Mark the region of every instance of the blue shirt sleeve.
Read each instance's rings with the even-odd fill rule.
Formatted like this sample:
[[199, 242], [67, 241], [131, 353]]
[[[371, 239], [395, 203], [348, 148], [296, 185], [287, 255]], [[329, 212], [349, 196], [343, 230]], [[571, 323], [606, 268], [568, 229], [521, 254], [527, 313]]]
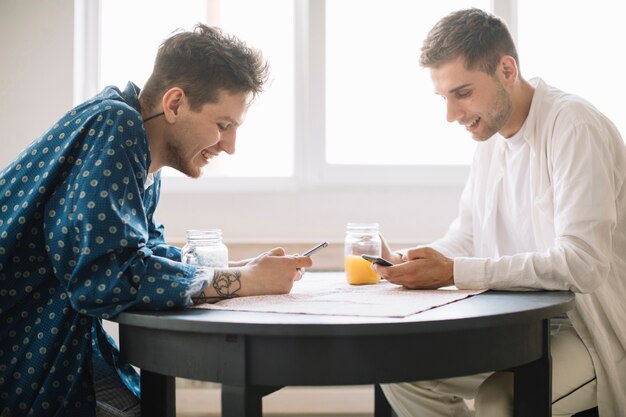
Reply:
[[161, 184], [159, 171], [154, 174], [154, 183], [146, 190], [145, 205], [147, 208], [147, 216], [149, 230], [148, 235], [149, 236], [148, 245], [155, 255], [179, 261], [181, 260], [181, 252], [180, 248], [166, 244], [164, 237], [164, 228], [162, 224], [159, 224], [155, 221], [154, 214], [160, 194], [160, 188]]

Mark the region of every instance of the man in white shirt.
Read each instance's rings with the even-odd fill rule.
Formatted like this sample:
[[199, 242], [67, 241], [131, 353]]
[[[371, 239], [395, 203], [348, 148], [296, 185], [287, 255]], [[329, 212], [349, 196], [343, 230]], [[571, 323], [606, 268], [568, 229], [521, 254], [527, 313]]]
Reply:
[[[436, 93], [446, 100], [448, 121], [462, 124], [479, 144], [472, 165], [470, 175], [461, 198], [459, 215], [443, 238], [429, 245], [393, 253], [385, 243], [383, 253], [397, 266], [372, 265], [388, 281], [410, 288], [434, 288], [451, 285], [467, 289], [484, 288], [498, 290], [568, 290], [576, 293], [576, 306], [567, 316], [552, 321], [553, 415], [566, 416], [597, 406], [601, 416], [626, 416], [626, 147], [614, 125], [587, 101], [549, 86], [540, 79], [525, 80], [520, 73], [516, 49], [506, 25], [499, 18], [477, 9], [453, 12], [438, 22], [430, 32], [422, 48], [420, 64], [429, 69]], [[385, 385], [383, 389], [398, 416], [470, 416], [463, 399], [475, 398], [476, 416], [512, 416], [512, 373], [498, 372], [450, 379]]]

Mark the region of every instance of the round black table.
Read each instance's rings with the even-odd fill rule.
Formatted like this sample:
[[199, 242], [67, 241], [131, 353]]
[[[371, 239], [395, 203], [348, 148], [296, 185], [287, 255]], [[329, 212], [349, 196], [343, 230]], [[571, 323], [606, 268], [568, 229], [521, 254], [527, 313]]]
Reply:
[[[182, 311], [156, 312], [124, 312], [115, 319], [119, 324], [121, 354], [131, 363], [141, 368], [142, 414], [146, 416], [175, 416], [175, 376], [222, 383], [222, 417], [260, 417], [262, 413], [262, 397], [287, 385], [358, 385], [420, 380], [466, 375], [488, 371], [510, 370], [515, 376], [515, 416], [551, 417], [551, 366], [549, 350], [549, 319], [574, 307], [574, 295], [569, 292], [495, 292], [491, 291], [404, 318], [361, 317], [219, 311], [190, 309]], [[375, 417], [392, 415], [378, 388], [376, 399]]]

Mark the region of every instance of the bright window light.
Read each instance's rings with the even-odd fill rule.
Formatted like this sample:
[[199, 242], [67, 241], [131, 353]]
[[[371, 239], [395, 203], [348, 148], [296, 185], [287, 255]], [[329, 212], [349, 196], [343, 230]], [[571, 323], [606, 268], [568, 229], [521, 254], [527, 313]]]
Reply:
[[[237, 177], [288, 177], [293, 174], [294, 152], [294, 2], [279, 0], [230, 0], [226, 1], [210, 0], [187, 0], [183, 1], [161, 0], [107, 0], [101, 2], [100, 86], [115, 85], [122, 87], [130, 80], [142, 87], [152, 71], [153, 63], [159, 44], [174, 31], [180, 28], [190, 31], [197, 22], [220, 26], [224, 31], [236, 35], [250, 46], [261, 50], [271, 66], [271, 80], [265, 91], [257, 99], [248, 112], [245, 123], [238, 129], [237, 150], [235, 157], [223, 154], [206, 167], [204, 176]], [[164, 169], [165, 175], [183, 175], [171, 169]]]
[[582, 96], [613, 121], [624, 138], [626, 134], [626, 121], [621, 100], [626, 94], [626, 85], [621, 81], [623, 77], [623, 41], [626, 37], [626, 26], [623, 22], [623, 14], [616, 11], [616, 2], [612, 0], [597, 0], [592, 3], [581, 1], [555, 0], [545, 1], [526, 0], [518, 2], [520, 67], [522, 73], [526, 79], [540, 75], [547, 83], [564, 91]]
[[413, 0], [343, 0], [326, 2], [326, 161], [331, 164], [396, 165], [462, 165], [470, 163], [475, 145], [469, 134], [459, 125], [446, 123], [445, 102], [434, 94], [428, 71], [420, 68], [418, 61], [422, 42], [433, 25], [444, 16], [452, 11], [474, 6], [487, 10], [491, 8], [491, 0], [475, 1], [459, 0], [427, 3]]
[[[476, 6], [491, 11], [491, 0], [453, 0], [425, 3], [412, 0], [346, 0], [325, 2], [325, 12], [312, 20], [296, 20], [296, 0], [186, 0], [182, 2], [170, 0], [107, 0], [101, 2], [100, 87], [112, 84], [122, 87], [130, 79], [142, 87], [152, 70], [153, 61], [158, 45], [176, 29], [191, 29], [197, 21], [219, 26], [262, 51], [271, 65], [271, 82], [250, 109], [246, 121], [239, 130], [236, 156], [222, 155], [205, 168], [204, 177], [293, 178], [295, 162], [309, 157], [296, 154], [298, 144], [307, 133], [295, 124], [296, 114], [304, 108], [313, 115], [323, 115], [325, 129], [306, 146], [318, 148], [312, 153], [320, 155], [312, 169], [317, 172], [350, 165], [398, 167], [468, 166], [476, 144], [462, 127], [446, 122], [445, 102], [434, 93], [428, 71], [419, 68], [418, 59], [422, 42], [428, 31], [441, 17], [454, 10]], [[325, 86], [310, 85], [314, 96], [319, 86], [325, 97], [318, 108], [296, 94], [296, 49], [308, 43], [296, 43], [296, 22], [309, 22], [313, 31], [325, 30], [325, 44], [312, 47], [325, 50], [325, 66], [310, 65], [306, 70], [324, 71]], [[167, 176], [183, 175], [166, 168]]]

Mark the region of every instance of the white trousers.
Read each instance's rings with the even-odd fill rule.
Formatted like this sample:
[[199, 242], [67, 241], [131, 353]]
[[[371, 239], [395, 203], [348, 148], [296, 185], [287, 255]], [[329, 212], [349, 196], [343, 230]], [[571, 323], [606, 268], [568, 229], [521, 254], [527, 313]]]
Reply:
[[[468, 408], [464, 399], [474, 399], [475, 417], [513, 417], [513, 374], [509, 372], [496, 372], [436, 380], [381, 385], [383, 391], [398, 417], [469, 417], [474, 415]], [[551, 323], [552, 387], [552, 416], [569, 416], [597, 405], [595, 374], [591, 358], [586, 348], [569, 321], [562, 320]]]

